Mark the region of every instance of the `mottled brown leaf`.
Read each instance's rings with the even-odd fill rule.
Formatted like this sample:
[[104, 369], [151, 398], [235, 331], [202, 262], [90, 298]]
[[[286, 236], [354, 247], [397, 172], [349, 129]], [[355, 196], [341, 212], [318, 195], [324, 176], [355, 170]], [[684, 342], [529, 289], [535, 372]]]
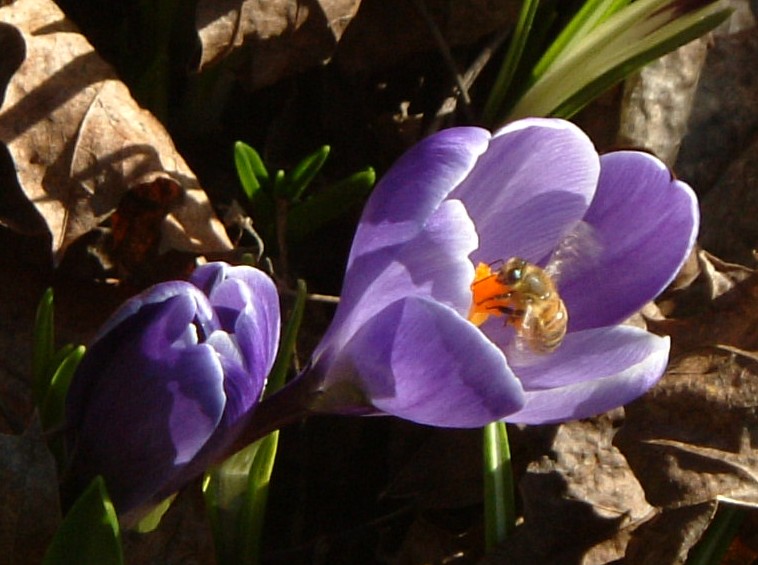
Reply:
[[717, 501], [722, 500], [758, 507], [758, 329], [758, 275], [749, 269], [721, 261], [705, 252], [700, 252], [701, 277], [678, 298], [684, 302], [701, 305], [690, 317], [678, 320], [650, 321], [651, 328], [672, 335], [672, 360], [662, 380], [644, 397], [626, 407], [626, 420], [613, 441], [624, 454], [644, 489], [646, 498], [661, 512], [656, 519], [633, 533], [627, 557], [630, 563], [683, 563], [692, 547], [700, 538], [713, 517]]
[[717, 505], [715, 501], [669, 510], [657, 516], [636, 530], [633, 537], [628, 546], [624, 563], [628, 565], [652, 565], [656, 564], [677, 565], [684, 563], [690, 550], [697, 542], [706, 530], [715, 513]]
[[347, 26], [358, 9], [361, 0], [200, 0], [197, 7], [196, 25], [201, 44], [200, 69], [212, 64], [242, 46], [244, 62], [240, 70], [244, 81], [253, 88], [272, 84], [278, 80], [293, 73], [328, 61]]
[[[541, 449], [542, 455], [534, 455], [518, 487], [522, 497], [524, 522], [512, 537], [496, 550], [488, 562], [497, 563], [507, 559], [507, 563], [530, 564], [601, 563], [603, 559], [623, 556], [629, 532], [656, 513], [647, 502], [642, 489], [622, 454], [611, 444], [622, 414], [621, 410], [596, 418], [555, 426], [553, 439]], [[544, 433], [544, 429], [528, 428], [514, 435], [513, 443], [542, 443], [535, 437]]]
[[0, 113], [0, 139], [7, 147], [14, 162], [18, 185], [43, 219], [52, 236], [52, 250], [57, 261], [74, 240], [90, 230], [111, 214], [126, 191], [135, 186], [160, 178], [169, 179], [181, 186], [184, 193], [162, 224], [162, 247], [193, 252], [222, 251], [231, 247], [222, 226], [215, 218], [207, 198], [161, 124], [148, 112], [138, 107], [124, 84], [117, 80], [114, 72], [95, 52], [93, 48], [50, 0], [21, 0], [0, 9], [0, 33], [4, 39], [21, 36], [25, 57], [6, 84], [0, 85], [5, 94]]
[[1, 562], [12, 564], [40, 563], [46, 548], [60, 521], [60, 513], [55, 462], [44, 441], [39, 426], [35, 421], [23, 435], [10, 435], [0, 434], [0, 557]]

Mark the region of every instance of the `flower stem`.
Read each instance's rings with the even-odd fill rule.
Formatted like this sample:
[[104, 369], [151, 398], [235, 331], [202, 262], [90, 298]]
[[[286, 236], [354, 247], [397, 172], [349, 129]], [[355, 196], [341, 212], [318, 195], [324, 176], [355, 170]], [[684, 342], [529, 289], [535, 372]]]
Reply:
[[493, 422], [483, 428], [484, 503], [485, 523], [485, 542], [486, 550], [490, 551], [499, 544], [503, 543], [508, 536], [515, 529], [515, 502], [514, 483], [506, 425], [502, 422]]

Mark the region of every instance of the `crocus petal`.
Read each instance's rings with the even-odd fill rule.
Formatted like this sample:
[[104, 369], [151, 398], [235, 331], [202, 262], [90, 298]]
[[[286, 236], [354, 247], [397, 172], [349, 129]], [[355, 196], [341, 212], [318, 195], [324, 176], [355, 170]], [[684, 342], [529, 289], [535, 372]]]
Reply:
[[467, 313], [470, 303], [470, 285], [474, 271], [467, 255], [476, 247], [478, 238], [464, 207], [460, 202], [452, 200], [442, 203], [427, 220], [421, 231], [417, 232], [414, 238], [389, 250], [380, 250], [362, 256], [353, 263], [346, 274], [344, 289], [332, 326], [338, 333], [327, 334], [323, 342], [336, 346], [346, 341], [362, 325], [390, 303], [401, 297], [419, 295], [428, 296], [457, 310], [462, 314]]
[[108, 319], [99, 330], [93, 341], [96, 341], [127, 319], [131, 317], [147, 305], [163, 303], [174, 296], [189, 295], [195, 297], [197, 306], [196, 320], [209, 335], [217, 327], [212, 309], [206, 297], [195, 286], [183, 281], [174, 281], [157, 284], [122, 304]]
[[452, 193], [451, 197], [463, 200], [480, 236], [480, 246], [471, 256], [474, 263], [486, 263], [519, 255], [535, 263], [545, 257], [562, 237], [581, 219], [593, 198], [599, 172], [598, 156], [589, 138], [578, 128], [569, 122], [534, 118], [513, 123], [497, 132], [469, 175]]
[[504, 418], [509, 422], [529, 424], [549, 423], [589, 417], [627, 403], [639, 397], [658, 381], [666, 367], [670, 345], [669, 338], [656, 336], [638, 328], [619, 326], [569, 334], [558, 350], [540, 360], [534, 355], [510, 355], [509, 360], [525, 387], [526, 404], [521, 410]]
[[[190, 323], [194, 316], [195, 304], [191, 294], [173, 297], [162, 303], [147, 304], [92, 345], [79, 368], [67, 401], [67, 418], [76, 428], [74, 467], [71, 472], [87, 481], [94, 472], [104, 475], [114, 502], [120, 509], [127, 510], [151, 497], [163, 487], [168, 477], [200, 451], [220, 421], [226, 401], [223, 389], [223, 375], [220, 363], [212, 348], [204, 344], [172, 348], [179, 320]], [[118, 445], [118, 457], [113, 457], [113, 445]], [[85, 404], [87, 410], [78, 410]]]
[[585, 268], [573, 270], [560, 279], [560, 292], [569, 312], [569, 330], [574, 331], [618, 323], [638, 310], [662, 291], [672, 281], [695, 242], [699, 217], [696, 196], [686, 184], [672, 179], [669, 170], [657, 159], [645, 153], [626, 151], [607, 154], [601, 158], [601, 172], [597, 194], [584, 220], [592, 229], [599, 255], [584, 262]]
[[374, 189], [362, 215], [353, 243], [348, 263], [348, 268], [358, 258], [367, 253], [398, 245], [413, 239], [424, 226], [428, 218], [448, 195], [467, 175], [480, 155], [486, 150], [490, 135], [487, 130], [471, 127], [464, 127], [445, 130], [423, 140], [408, 151], [384, 176]]
[[280, 330], [280, 315], [278, 297], [275, 285], [271, 279], [259, 270], [245, 269], [245, 278], [239, 278], [233, 269], [229, 269], [227, 275], [231, 277], [218, 283], [211, 291], [210, 302], [217, 313], [225, 330], [236, 335], [237, 343], [245, 359], [252, 364], [247, 367], [250, 372], [265, 377], [273, 364], [277, 349]]
[[365, 324], [340, 353], [341, 358], [335, 364], [335, 371], [354, 375], [371, 404], [380, 411], [424, 424], [457, 427], [477, 427], [519, 409], [524, 399], [521, 385], [508, 367], [501, 351], [481, 335], [478, 329], [448, 307], [422, 298], [410, 297], [391, 304]]

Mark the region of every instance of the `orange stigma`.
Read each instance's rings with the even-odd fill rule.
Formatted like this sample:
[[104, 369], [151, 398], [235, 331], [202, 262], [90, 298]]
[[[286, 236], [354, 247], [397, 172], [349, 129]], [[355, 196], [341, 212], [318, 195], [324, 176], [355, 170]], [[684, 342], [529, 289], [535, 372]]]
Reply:
[[508, 308], [511, 302], [508, 298], [510, 290], [500, 279], [497, 271], [493, 274], [491, 265], [480, 262], [476, 268], [474, 280], [470, 286], [472, 293], [472, 305], [468, 317], [471, 322], [478, 326], [484, 323], [491, 315], [502, 316], [504, 308]]

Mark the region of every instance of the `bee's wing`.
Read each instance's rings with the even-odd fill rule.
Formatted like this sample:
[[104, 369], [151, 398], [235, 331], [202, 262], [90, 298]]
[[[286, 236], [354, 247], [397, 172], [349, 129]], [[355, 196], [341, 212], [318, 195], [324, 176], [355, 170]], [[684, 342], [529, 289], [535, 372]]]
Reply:
[[586, 222], [580, 220], [573, 229], [561, 240], [552, 254], [544, 269], [546, 273], [557, 283], [563, 277], [571, 272], [591, 270], [592, 266], [596, 263], [602, 250], [602, 244], [595, 228]]

